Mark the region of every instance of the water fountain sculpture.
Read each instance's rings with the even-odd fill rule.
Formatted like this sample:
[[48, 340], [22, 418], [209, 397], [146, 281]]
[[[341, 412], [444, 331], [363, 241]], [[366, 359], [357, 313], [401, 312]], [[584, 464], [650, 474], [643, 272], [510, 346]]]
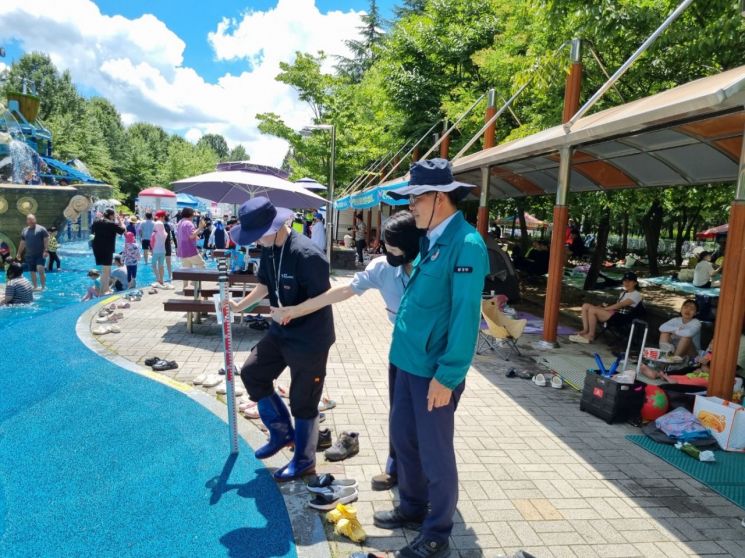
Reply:
[[63, 231], [73, 225], [78, 230], [87, 230], [93, 204], [98, 200], [112, 198], [113, 188], [93, 178], [83, 164], [76, 160], [65, 163], [52, 158], [52, 134], [38, 118], [40, 99], [24, 90], [24, 93], [9, 93], [7, 108], [0, 102], [0, 246], [5, 244], [14, 255], [27, 214], [34, 213], [39, 223], [47, 227], [54, 226]]

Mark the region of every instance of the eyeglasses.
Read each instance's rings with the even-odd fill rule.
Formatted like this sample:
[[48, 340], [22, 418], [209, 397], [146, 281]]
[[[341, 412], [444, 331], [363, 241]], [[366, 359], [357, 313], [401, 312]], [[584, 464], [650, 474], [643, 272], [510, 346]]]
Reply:
[[427, 192], [417, 195], [410, 195], [409, 198], [409, 204], [410, 206], [414, 206], [420, 201], [422, 197], [434, 193], [432, 192]]

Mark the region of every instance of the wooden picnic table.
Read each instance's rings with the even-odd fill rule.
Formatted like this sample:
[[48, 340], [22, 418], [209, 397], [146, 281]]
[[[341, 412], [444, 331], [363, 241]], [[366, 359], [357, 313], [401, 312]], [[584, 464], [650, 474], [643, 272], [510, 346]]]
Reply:
[[[220, 272], [215, 269], [178, 269], [174, 270], [172, 275], [174, 280], [192, 281], [194, 284], [192, 304], [187, 307], [192, 308], [199, 308], [202, 312], [208, 310], [208, 304], [204, 304], [200, 301], [204, 282], [217, 282], [219, 278]], [[249, 286], [258, 283], [257, 276], [250, 274], [228, 273], [228, 285], [243, 285], [243, 296], [247, 295], [249, 290]], [[201, 311], [186, 310], [187, 316], [187, 328], [190, 333], [193, 331], [193, 322], [201, 323]], [[182, 311], [183, 304], [178, 304], [178, 300], [170, 300], [164, 303], [164, 308], [168, 311]]]

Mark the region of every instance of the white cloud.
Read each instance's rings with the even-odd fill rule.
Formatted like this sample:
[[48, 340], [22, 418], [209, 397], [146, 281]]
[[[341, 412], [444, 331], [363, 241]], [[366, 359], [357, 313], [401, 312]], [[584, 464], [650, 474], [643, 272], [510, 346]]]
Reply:
[[[207, 37], [217, 60], [246, 60], [251, 69], [238, 75], [225, 74], [214, 83], [208, 83], [193, 69], [182, 65], [185, 42], [149, 13], [135, 19], [103, 15], [91, 0], [3, 0], [3, 9], [0, 13], [0, 41], [17, 40], [25, 51], [46, 51], [58, 68], [70, 70], [74, 81], [96, 90], [115, 104], [126, 124], [138, 121], [147, 121], [184, 134], [188, 140], [195, 141], [203, 133], [222, 133], [231, 146], [243, 142], [255, 162], [279, 165], [286, 150], [285, 142], [259, 134], [255, 117], [258, 112], [277, 112], [290, 126], [298, 128], [310, 120], [311, 112], [289, 86], [275, 81], [280, 62], [292, 62], [297, 51], [314, 53], [321, 50], [330, 55], [347, 54], [343, 41], [356, 37], [360, 11], [319, 13], [314, 0], [279, 0], [274, 8], [264, 11], [247, 10], [239, 19], [223, 19]], [[331, 55], [325, 69], [329, 71], [334, 62]]]

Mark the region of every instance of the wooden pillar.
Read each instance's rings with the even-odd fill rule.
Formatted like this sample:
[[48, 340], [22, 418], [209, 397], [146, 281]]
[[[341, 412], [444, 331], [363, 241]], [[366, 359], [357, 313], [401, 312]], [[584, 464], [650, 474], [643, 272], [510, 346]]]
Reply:
[[448, 122], [446, 118], [443, 123], [443, 134], [445, 134], [440, 145], [440, 157], [444, 159], [448, 159], [449, 157], [450, 135], [446, 133], [448, 126]]
[[382, 204], [381, 204], [377, 206], [377, 238], [381, 243], [382, 241], [382, 208], [383, 210]]
[[735, 198], [730, 211], [728, 235], [722, 272], [722, 279], [712, 349], [712, 360], [707, 395], [720, 397], [727, 400], [731, 399], [745, 313], [745, 134], [744, 132], [739, 168], [739, 172]]
[[[479, 206], [477, 214], [477, 229], [485, 241], [488, 234], [488, 221], [489, 215], [488, 211], [489, 199], [489, 168], [482, 168], [482, 176], [479, 200]], [[485, 116], [485, 122], [492, 118], [496, 112], [495, 101], [496, 94], [494, 89], [490, 89], [487, 94], [487, 106]], [[487, 129], [484, 134], [484, 149], [495, 146], [495, 136], [496, 124], [492, 123]]]
[[419, 160], [420, 154], [419, 148], [418, 146], [414, 148], [412, 154], [412, 162], [415, 162]]
[[488, 209], [488, 198], [490, 167], [481, 167], [481, 181], [479, 201], [479, 206], [477, 214], [477, 230], [478, 230], [485, 242], [488, 234], [488, 220], [489, 216]]
[[[568, 213], [567, 200], [570, 184], [572, 149], [568, 147], [561, 150], [560, 155], [559, 181], [553, 215], [553, 227], [552, 231], [548, 278], [544, 311], [543, 341], [555, 346], [557, 338], [558, 322], [565, 255], [565, 232], [568, 222]], [[567, 122], [575, 114], [579, 107], [582, 74], [581, 51], [581, 40], [573, 39], [571, 49], [571, 69], [566, 81], [563, 115], [563, 121]]]
[[372, 209], [369, 209], [367, 214], [366, 233], [366, 243], [368, 247], [370, 244], [371, 231], [372, 213]]
[[[487, 95], [487, 106], [485, 116], [485, 123], [487, 122], [496, 114], [495, 99], [496, 94], [494, 89], [490, 89]], [[487, 149], [495, 146], [496, 122], [494, 122], [484, 131], [484, 137], [483, 148]]]

